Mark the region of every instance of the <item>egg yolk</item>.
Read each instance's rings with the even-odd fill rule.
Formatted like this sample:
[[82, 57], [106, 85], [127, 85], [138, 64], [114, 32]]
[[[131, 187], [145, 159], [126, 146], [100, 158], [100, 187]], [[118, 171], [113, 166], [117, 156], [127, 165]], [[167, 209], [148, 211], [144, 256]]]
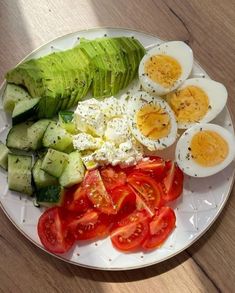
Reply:
[[137, 126], [142, 134], [150, 139], [156, 140], [166, 136], [169, 134], [171, 126], [170, 122], [170, 118], [168, 114], [164, 109], [157, 105], [148, 104], [144, 106], [138, 111], [136, 118], [137, 124]]
[[169, 88], [174, 85], [174, 84], [180, 77], [182, 73], [181, 65], [179, 63], [176, 59], [170, 56], [166, 55], [157, 55], [150, 57], [145, 64], [145, 73], [150, 79], [166, 88]]
[[168, 102], [175, 114], [178, 122], [196, 122], [201, 120], [206, 114], [208, 110], [209, 106], [209, 99], [207, 95], [201, 88], [194, 86], [189, 86], [181, 90], [168, 94], [166, 98]]
[[191, 149], [191, 155], [194, 160], [199, 164], [206, 167], [211, 167], [219, 164], [223, 161], [224, 161], [228, 154], [229, 150], [228, 143], [217, 133], [213, 131], [205, 130], [206, 131], [201, 131], [194, 135], [192, 139], [190, 147]]

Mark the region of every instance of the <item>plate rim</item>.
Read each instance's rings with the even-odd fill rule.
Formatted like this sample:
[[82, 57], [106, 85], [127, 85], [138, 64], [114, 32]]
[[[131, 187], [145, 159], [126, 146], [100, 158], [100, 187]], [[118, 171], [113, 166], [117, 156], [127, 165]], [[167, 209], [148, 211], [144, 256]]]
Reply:
[[[0, 200], [0, 206], [6, 216], [14, 227], [27, 239], [37, 247], [48, 254], [67, 263], [77, 266], [92, 269], [106, 271], [118, 271], [139, 269], [151, 266], [165, 261], [177, 255], [186, 250], [204, 235], [208, 231], [218, 218], [227, 203], [234, 185], [235, 179], [235, 168], [231, 176], [232, 178], [231, 183], [227, 192], [225, 196], [225, 199], [222, 204], [217, 211], [213, 219], [207, 227], [188, 244], [174, 253], [169, 255], [165, 257], [159, 261], [155, 261], [145, 264], [141, 264], [136, 266], [132, 266], [120, 268], [110, 267], [99, 267], [91, 265], [85, 265], [65, 258], [57, 254], [54, 254], [45, 249], [45, 248], [28, 236], [15, 222], [8, 213]], [[55, 38], [53, 38], [34, 49], [16, 64], [15, 67], [22, 63], [32, 54], [36, 53], [42, 49], [45, 46], [57, 40], [80, 32], [93, 31], [105, 29], [109, 30], [121, 30], [140, 33], [149, 36], [157, 38], [163, 41], [167, 41], [167, 40], [160, 38], [155, 34], [138, 29], [135, 29], [130, 27], [114, 26], [116, 27], [108, 26], [95, 26], [93, 27], [85, 28], [61, 35]], [[226, 105], [225, 107], [232, 122], [232, 130], [234, 131], [233, 115], [232, 114], [229, 105]], [[0, 85], [0, 92], [6, 85], [6, 78]], [[196, 63], [205, 71], [201, 65], [197, 60], [193, 60]], [[207, 75], [210, 77], [206, 70]]]

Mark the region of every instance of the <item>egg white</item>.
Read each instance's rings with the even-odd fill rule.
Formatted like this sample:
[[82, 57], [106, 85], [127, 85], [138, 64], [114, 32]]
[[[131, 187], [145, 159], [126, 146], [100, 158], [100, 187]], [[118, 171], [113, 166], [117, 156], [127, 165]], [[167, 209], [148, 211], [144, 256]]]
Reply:
[[[129, 121], [129, 125], [132, 133], [135, 138], [143, 145], [147, 147], [150, 151], [159, 150], [163, 149], [170, 146], [176, 141], [177, 133], [177, 125], [175, 117], [173, 112], [168, 104], [163, 100], [159, 97], [154, 97], [143, 91], [140, 91], [135, 94], [129, 99], [127, 109], [127, 113]], [[137, 125], [136, 120], [136, 115], [141, 108], [147, 104], [158, 105], [167, 112], [170, 117], [170, 121], [171, 125], [170, 133], [165, 137], [155, 140], [149, 138], [142, 134]]]
[[[205, 177], [210, 176], [219, 172], [229, 165], [235, 157], [235, 140], [234, 135], [224, 128], [215, 124], [211, 124], [201, 123], [196, 125], [185, 131], [178, 141], [176, 146], [175, 155], [176, 161], [181, 170], [186, 174], [190, 176], [197, 177]], [[223, 162], [214, 166], [207, 167], [199, 165], [196, 161], [192, 159], [190, 153], [188, 149], [190, 147], [192, 139], [194, 135], [203, 130], [207, 130], [214, 131], [220, 135], [228, 144], [229, 148], [229, 152], [227, 156]]]
[[[164, 95], [176, 89], [183, 81], [187, 79], [190, 74], [192, 70], [193, 64], [193, 53], [190, 47], [185, 43], [181, 41], [172, 41], [168, 42], [158, 45], [160, 46], [155, 47], [148, 51], [142, 59], [139, 66], [139, 78], [141, 83], [143, 87], [147, 92], [152, 93], [158, 95]], [[172, 57], [178, 61], [181, 66], [181, 71], [182, 71], [181, 75], [177, 81], [175, 82], [173, 86], [167, 88], [149, 78], [145, 73], [145, 64], [151, 57], [159, 54], [162, 55], [166, 55]]]
[[176, 90], [178, 91], [183, 89], [189, 86], [194, 86], [198, 87], [204, 91], [207, 95], [209, 100], [209, 104], [211, 108], [209, 109], [203, 118], [196, 122], [178, 122], [178, 128], [181, 129], [186, 129], [191, 127], [197, 123], [206, 123], [211, 121], [222, 111], [226, 104], [228, 95], [227, 91], [224, 85], [220, 83], [210, 79], [202, 78], [190, 78], [192, 79], [188, 79]]

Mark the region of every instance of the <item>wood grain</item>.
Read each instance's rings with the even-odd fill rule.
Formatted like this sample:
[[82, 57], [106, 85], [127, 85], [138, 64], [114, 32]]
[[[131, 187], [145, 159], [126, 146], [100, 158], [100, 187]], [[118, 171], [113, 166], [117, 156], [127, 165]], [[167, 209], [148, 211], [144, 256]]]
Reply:
[[[53, 38], [67, 33], [85, 28], [97, 26], [118, 26], [138, 29], [155, 34], [163, 39], [188, 41], [194, 52], [196, 58], [213, 78], [224, 83], [229, 90], [229, 108], [235, 116], [235, 79], [234, 75], [235, 55], [235, 2], [227, 0], [187, 1], [119, 0], [97, 0], [81, 1], [43, 0], [39, 1], [27, 0], [0, 0], [0, 79], [3, 80], [4, 73], [18, 62], [27, 54], [37, 47]], [[16, 230], [1, 211], [0, 214], [0, 292], [130, 292], [233, 292], [235, 276], [235, 255], [234, 251], [235, 235], [235, 198], [233, 189], [230, 199], [218, 220], [204, 236], [186, 251], [163, 263], [139, 270], [123, 272], [105, 272], [81, 268], [67, 264], [48, 255], [33, 245]]]

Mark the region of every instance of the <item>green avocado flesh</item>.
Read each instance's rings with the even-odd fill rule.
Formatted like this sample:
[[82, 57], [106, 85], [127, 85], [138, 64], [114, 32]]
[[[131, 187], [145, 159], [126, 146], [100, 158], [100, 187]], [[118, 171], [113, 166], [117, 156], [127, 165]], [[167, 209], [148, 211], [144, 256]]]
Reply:
[[36, 59], [29, 60], [17, 66], [6, 74], [7, 82], [19, 85], [24, 86], [32, 97], [41, 97], [37, 109], [37, 114], [38, 118], [49, 118], [54, 116], [58, 111], [68, 109], [76, 105], [78, 101], [85, 97], [90, 88], [95, 98], [102, 98], [117, 94], [122, 89], [129, 85], [136, 75], [140, 61], [145, 53], [145, 49], [136, 39], [128, 37], [119, 37], [111, 38], [105, 37], [92, 40], [81, 39], [80, 44], [72, 49], [55, 53]]

